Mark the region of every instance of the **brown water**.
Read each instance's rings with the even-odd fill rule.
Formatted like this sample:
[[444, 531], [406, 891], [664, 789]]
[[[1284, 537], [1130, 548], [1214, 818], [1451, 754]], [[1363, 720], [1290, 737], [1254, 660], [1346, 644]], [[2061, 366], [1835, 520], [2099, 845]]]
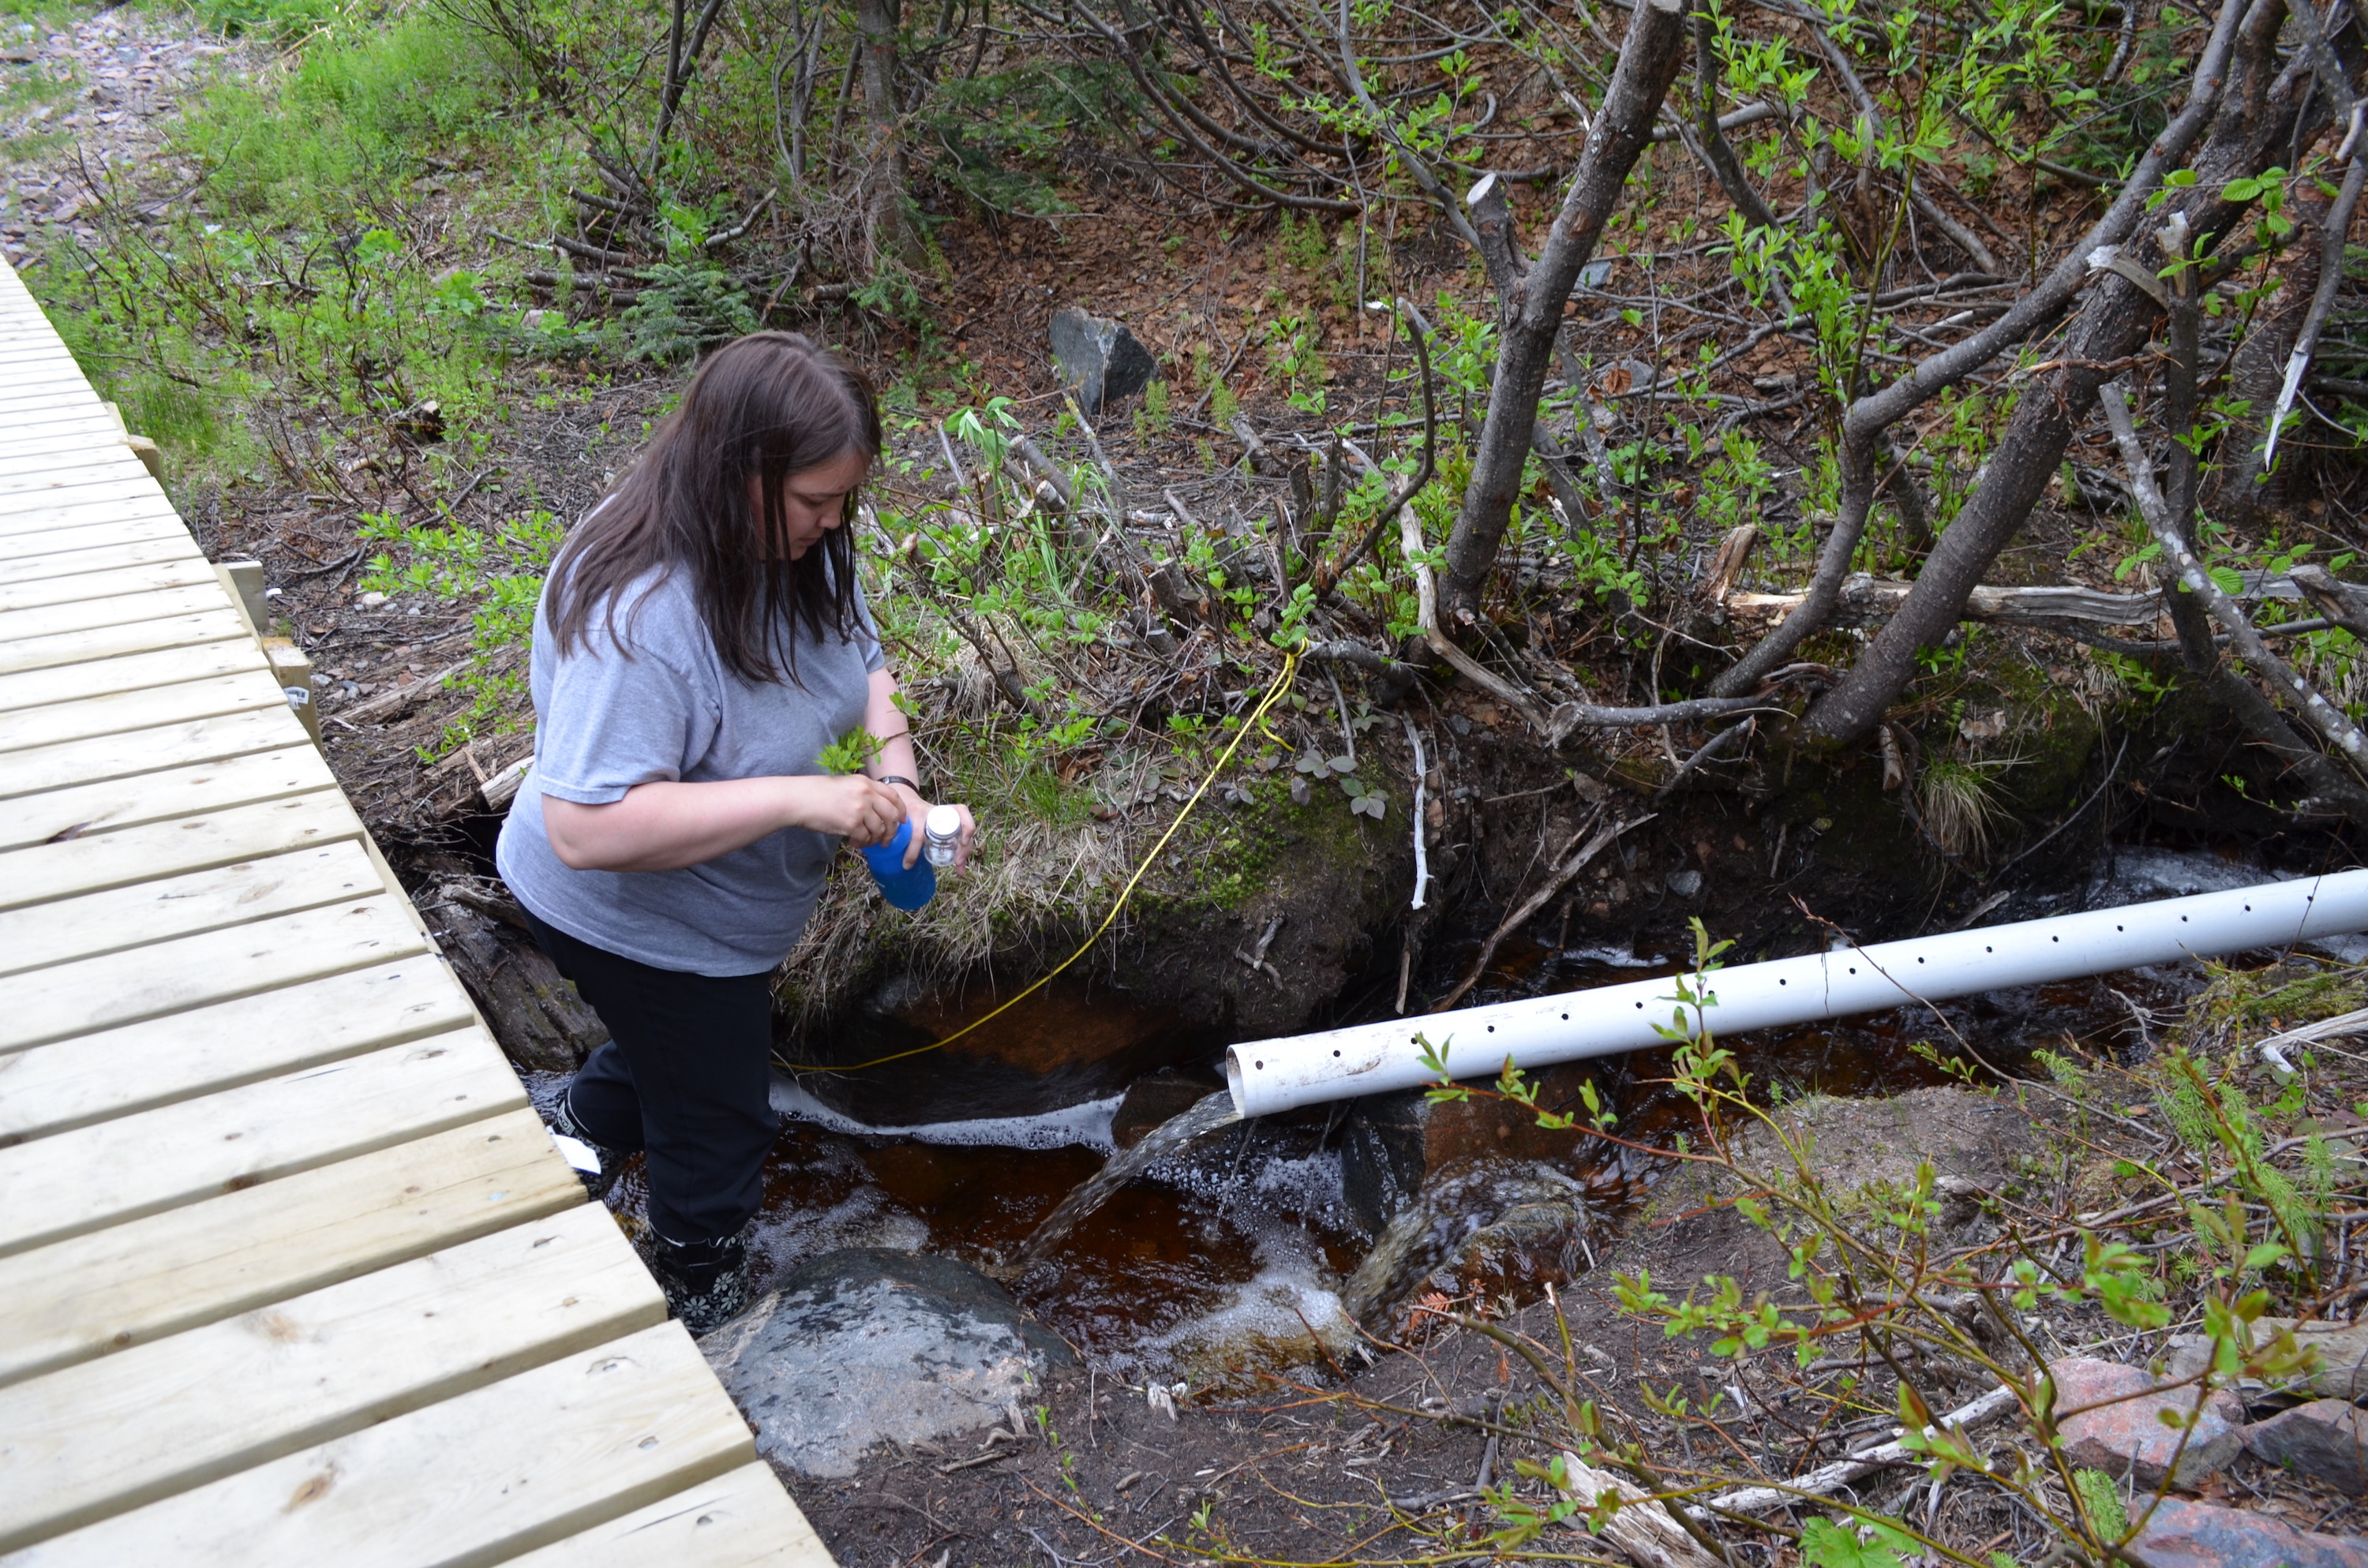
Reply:
[[[1338, 1116], [1320, 1107], [1255, 1123], [1211, 1126], [1128, 1180], [1035, 1261], [1025, 1255], [1029, 1235], [1111, 1159], [1110, 1145], [974, 1145], [850, 1134], [792, 1119], [767, 1164], [765, 1205], [753, 1234], [760, 1283], [803, 1260], [842, 1246], [917, 1248], [959, 1257], [1004, 1280], [1019, 1300], [1110, 1374], [1236, 1384], [1247, 1369], [1320, 1362], [1311, 1331], [1337, 1354], [1350, 1337], [1339, 1297], [1373, 1246], [1341, 1201]], [[1921, 1008], [1723, 1040], [1763, 1087], [1781, 1083], [1787, 1094], [1876, 1095], [1944, 1082], [1947, 1074], [1911, 1048], [1923, 1040], [1953, 1055], [1969, 1047], [2011, 1074], [2040, 1046], [2121, 1055], [2135, 1044], [2135, 1026], [2116, 988], [2147, 1008], [2170, 1008], [2197, 983], [2192, 974], [2146, 971], [1947, 1004], [1942, 1012], [1964, 1042]], [[1527, 1295], [1587, 1267], [1587, 1243], [1576, 1226], [1544, 1234], [1533, 1224], [1499, 1237], [1483, 1231], [1481, 1254], [1428, 1282], [1453, 1297]], [[1613, 964], [1603, 952], [1558, 951], [1535, 944], [1509, 947], [1471, 1003], [1580, 989], [1671, 971], [1672, 964]], [[1683, 1103], [1661, 1083], [1668, 1056], [1656, 1051], [1605, 1061], [1596, 1075], [1631, 1137], [1657, 1142], [1683, 1124]], [[1607, 1223], [1656, 1176], [1652, 1160], [1620, 1152], [1574, 1156], [1563, 1172], [1586, 1193], [1570, 1210]], [[638, 1163], [621, 1183], [620, 1210], [637, 1214], [643, 1198]], [[928, 1135], [962, 1136], [955, 1123]]]

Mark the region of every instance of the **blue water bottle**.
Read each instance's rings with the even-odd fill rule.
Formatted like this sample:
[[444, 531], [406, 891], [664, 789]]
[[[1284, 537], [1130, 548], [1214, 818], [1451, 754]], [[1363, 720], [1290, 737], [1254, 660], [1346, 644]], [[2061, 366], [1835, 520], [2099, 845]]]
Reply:
[[899, 910], [915, 911], [928, 903], [936, 891], [936, 872], [928, 857], [918, 857], [909, 870], [902, 864], [912, 837], [912, 825], [909, 820], [901, 824], [894, 839], [887, 845], [860, 849], [888, 904]]

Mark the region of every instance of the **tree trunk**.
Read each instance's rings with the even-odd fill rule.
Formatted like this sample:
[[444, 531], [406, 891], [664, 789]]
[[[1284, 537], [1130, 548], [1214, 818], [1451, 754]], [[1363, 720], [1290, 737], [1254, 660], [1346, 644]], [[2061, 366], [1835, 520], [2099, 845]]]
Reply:
[[[1840, 744], [1867, 736], [1914, 677], [1920, 651], [1938, 643], [1960, 620], [1965, 600], [1997, 556], [2021, 528], [2061, 460], [2071, 436], [2095, 407], [2098, 391], [2117, 370], [2110, 367], [2143, 347], [2162, 308], [2147, 291], [2116, 270], [2091, 284], [2052, 375], [2028, 384], [1976, 490], [1933, 550], [1911, 596], [1843, 678], [1810, 709], [1804, 720], [1811, 733]], [[2217, 198], [2226, 182], [2264, 169], [2294, 135], [2308, 75], [2288, 76], [2283, 96], [2272, 101], [2271, 88], [2280, 74], [2275, 42], [2284, 14], [2283, 0], [2256, 0], [2239, 29], [2234, 80], [2218, 106], [2209, 140], [2197, 159], [2198, 181], [2172, 210], [2184, 212], [2191, 235], [2211, 238], [2223, 234], [2245, 210]], [[2166, 260], [2151, 226], [2122, 248], [2146, 274], [2157, 274]]]
[[916, 268], [925, 261], [919, 237], [908, 210], [906, 171], [901, 139], [901, 111], [895, 78], [898, 61], [895, 0], [856, 0], [865, 114], [870, 130], [862, 176], [867, 209], [870, 246], [875, 260], [892, 255], [908, 267]]
[[1656, 118], [1686, 55], [1685, 0], [1639, 0], [1601, 108], [1589, 131], [1577, 170], [1540, 255], [1499, 303], [1500, 338], [1496, 371], [1471, 480], [1448, 544], [1441, 626], [1450, 634], [1477, 612], [1483, 588], [1494, 566], [1532, 443], [1539, 403], [1567, 297], [1622, 194], [1625, 179], [1648, 142]]

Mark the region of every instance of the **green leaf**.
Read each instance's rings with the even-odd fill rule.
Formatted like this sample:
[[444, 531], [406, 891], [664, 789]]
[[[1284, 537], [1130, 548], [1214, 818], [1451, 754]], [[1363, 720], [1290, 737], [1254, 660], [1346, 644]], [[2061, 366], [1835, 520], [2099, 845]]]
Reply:
[[1820, 1518], [1805, 1522], [1801, 1532], [1801, 1560], [1812, 1568], [1904, 1568], [1904, 1558], [1884, 1540], [1904, 1540], [1897, 1530], [1886, 1530], [1880, 1525], [1873, 1527], [1877, 1538], [1872, 1541], [1861, 1540], [1858, 1529]]

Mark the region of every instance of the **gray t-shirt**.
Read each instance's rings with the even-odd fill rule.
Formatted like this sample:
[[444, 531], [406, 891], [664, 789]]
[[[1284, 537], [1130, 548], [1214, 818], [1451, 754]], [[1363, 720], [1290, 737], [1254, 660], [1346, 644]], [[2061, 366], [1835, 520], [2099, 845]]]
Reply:
[[538, 723], [536, 760], [507, 818], [495, 852], [498, 871], [523, 905], [554, 927], [597, 947], [655, 967], [717, 977], [767, 972], [786, 956], [811, 914], [839, 842], [836, 836], [791, 827], [685, 869], [624, 872], [569, 869], [552, 849], [543, 823], [542, 795], [589, 804], [614, 803], [638, 784], [817, 774], [820, 750], [863, 722], [871, 672], [884, 666], [876, 634], [858, 592], [860, 626], [846, 642], [798, 634], [795, 680], [750, 685], [725, 667], [700, 617], [686, 574], [651, 574], [624, 591], [614, 620], [621, 650], [595, 614], [588, 644], [563, 658], [547, 624], [548, 591], [534, 620], [530, 688]]

